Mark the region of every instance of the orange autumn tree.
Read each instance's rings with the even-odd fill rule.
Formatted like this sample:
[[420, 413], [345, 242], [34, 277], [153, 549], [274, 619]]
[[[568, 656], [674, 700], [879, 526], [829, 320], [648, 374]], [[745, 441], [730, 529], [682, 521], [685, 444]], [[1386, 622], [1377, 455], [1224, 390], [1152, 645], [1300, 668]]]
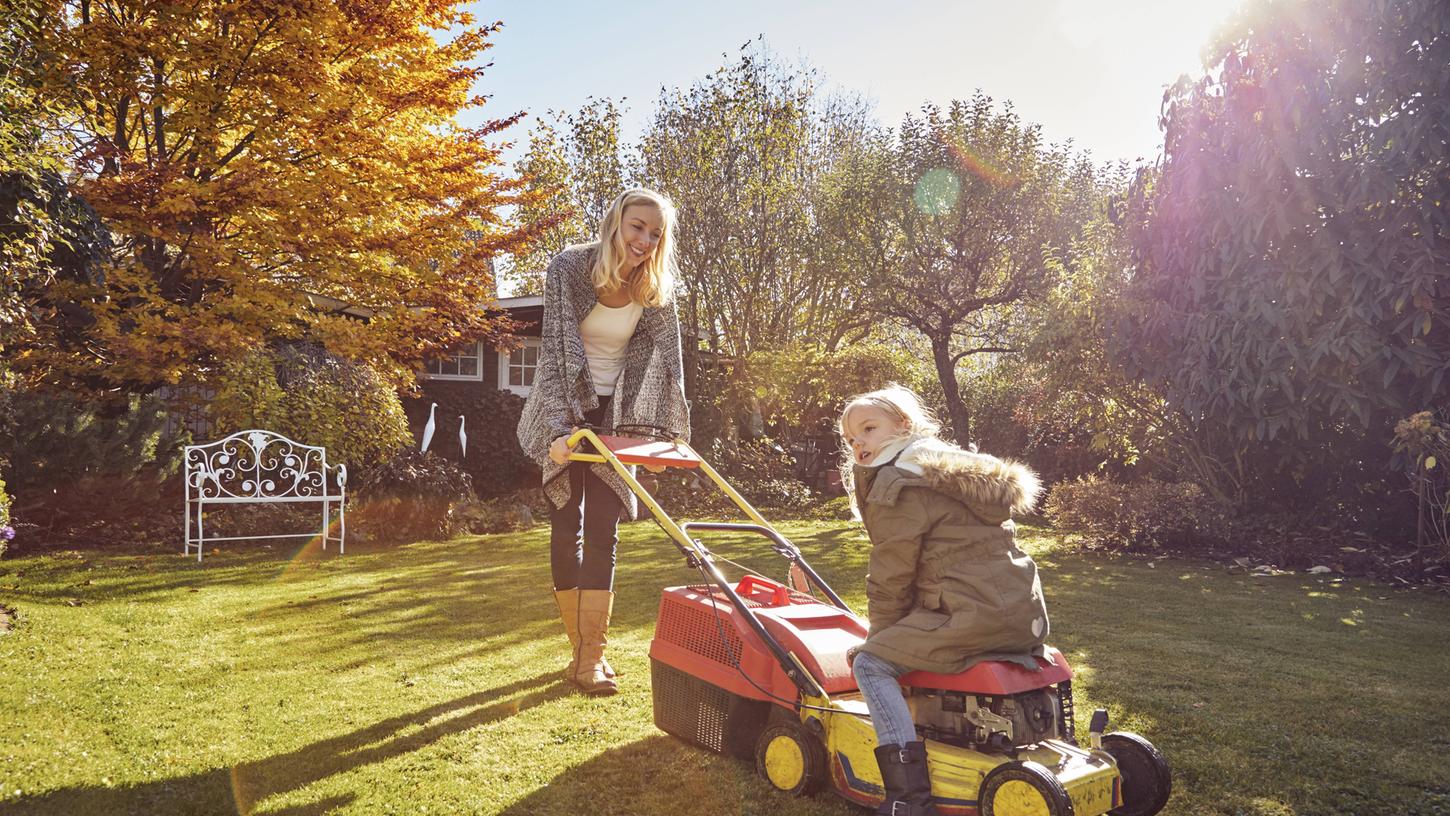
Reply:
[[[471, 88], [484, 69], [474, 66], [500, 24], [480, 25], [453, 0], [399, 3], [382, 0], [55, 0], [42, 39], [51, 61], [47, 81], [53, 97], [70, 100], [70, 116], [54, 123], [78, 137], [72, 165], [77, 187], [115, 236], [104, 284], [64, 281], [50, 291], [52, 301], [80, 304], [88, 313], [71, 328], [23, 351], [27, 369], [64, 383], [135, 388], [180, 381], [274, 339], [311, 339], [344, 356], [371, 362], [405, 383], [424, 358], [466, 340], [500, 341], [511, 327], [483, 309], [493, 298], [492, 256], [525, 248], [530, 235], [502, 221], [498, 209], [528, 195], [502, 173], [496, 134], [519, 119], [519, 114], [465, 128], [457, 115], [484, 102]], [[372, 312], [367, 324], [316, 306], [328, 298]]]

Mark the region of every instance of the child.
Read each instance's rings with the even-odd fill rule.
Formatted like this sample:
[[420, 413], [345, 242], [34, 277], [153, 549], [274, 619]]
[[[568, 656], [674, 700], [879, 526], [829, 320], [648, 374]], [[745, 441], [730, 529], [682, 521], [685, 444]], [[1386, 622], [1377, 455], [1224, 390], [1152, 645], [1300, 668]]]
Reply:
[[1036, 476], [1025, 466], [963, 449], [937, 438], [939, 427], [912, 391], [894, 385], [850, 399], [840, 416], [839, 429], [852, 463], [851, 494], [872, 544], [867, 581], [869, 635], [854, 658], [853, 673], [868, 706], [879, 739], [876, 754], [886, 789], [886, 800], [878, 812], [898, 816], [934, 816], [924, 743], [919, 740], [897, 678], [913, 670], [958, 674], [985, 656], [1023, 658], [1039, 653], [1048, 633], [1048, 620], [1035, 562], [1016, 546], [1011, 513], [1031, 508], [1040, 489]]

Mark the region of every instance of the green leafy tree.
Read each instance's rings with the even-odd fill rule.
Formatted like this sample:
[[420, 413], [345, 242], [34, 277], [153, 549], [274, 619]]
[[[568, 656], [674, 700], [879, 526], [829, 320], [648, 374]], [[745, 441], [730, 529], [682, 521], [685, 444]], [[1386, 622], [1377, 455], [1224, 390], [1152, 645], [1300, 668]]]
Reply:
[[569, 245], [593, 240], [605, 212], [626, 185], [627, 170], [620, 140], [621, 107], [611, 99], [590, 99], [580, 110], [566, 115], [550, 112], [550, 119], [539, 122], [530, 132], [529, 148], [516, 168], [535, 197], [520, 204], [514, 219], [537, 236], [527, 251], [510, 257], [505, 274], [515, 294], [540, 294], [543, 290], [543, 275], [550, 260]]
[[1201, 439], [1227, 439], [1215, 452], [1223, 473], [1219, 483], [1241, 503], [1277, 482], [1348, 495], [1377, 482], [1384, 442], [1397, 419], [1450, 397], [1450, 276], [1450, 94], [1450, 6], [1436, 0], [1329, 1], [1275, 0], [1255, 5], [1217, 44], [1210, 74], [1174, 85], [1164, 97], [1165, 148], [1161, 166], [1136, 185], [1132, 240], [1136, 262], [1119, 333], [1119, 354], [1133, 374], [1160, 390]]
[[74, 304], [46, 300], [46, 287], [58, 278], [94, 282], [109, 241], [93, 210], [71, 190], [64, 176], [65, 134], [48, 133], [42, 124], [65, 111], [65, 96], [42, 93], [42, 77], [53, 60], [36, 42], [49, 8], [42, 0], [18, 0], [0, 9], [0, 357], [8, 361], [18, 345], [38, 343], [37, 334], [47, 327], [61, 325], [75, 312]]
[[819, 229], [816, 204], [823, 199], [822, 183], [834, 164], [864, 138], [869, 122], [859, 101], [823, 95], [814, 71], [787, 67], [763, 46], [749, 46], [737, 60], [686, 89], [664, 91], [639, 148], [641, 181], [670, 195], [680, 209], [679, 256], [686, 293], [680, 308], [686, 325], [711, 337], [723, 352], [734, 355], [783, 348], [796, 343], [829, 344], [839, 340], [843, 306], [853, 302], [840, 291], [848, 273], [831, 258], [813, 252]]
[[1072, 249], [1099, 193], [1094, 167], [1086, 158], [1073, 158], [1065, 149], [1044, 144], [1039, 128], [1023, 123], [1009, 106], [1001, 109], [980, 92], [970, 100], [953, 102], [944, 109], [928, 104], [919, 117], [907, 115], [887, 152], [862, 170], [861, 182], [846, 195], [856, 196], [859, 222], [839, 221], [841, 252], [863, 276], [872, 297], [863, 305], [873, 315], [912, 328], [928, 342], [955, 438], [964, 443], [971, 437], [970, 412], [960, 393], [958, 369], [964, 360], [978, 354], [1012, 352], [1007, 335], [1023, 318], [1020, 306], [1040, 296], [1074, 260]]

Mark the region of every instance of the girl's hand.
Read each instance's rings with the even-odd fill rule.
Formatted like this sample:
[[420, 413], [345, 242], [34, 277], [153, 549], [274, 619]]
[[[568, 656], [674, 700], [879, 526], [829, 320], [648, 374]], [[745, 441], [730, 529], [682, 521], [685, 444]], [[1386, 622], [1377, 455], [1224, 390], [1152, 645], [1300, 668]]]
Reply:
[[567, 444], [568, 435], [557, 437], [551, 444], [549, 450], [549, 457], [556, 464], [562, 465], [567, 464], [570, 450]]

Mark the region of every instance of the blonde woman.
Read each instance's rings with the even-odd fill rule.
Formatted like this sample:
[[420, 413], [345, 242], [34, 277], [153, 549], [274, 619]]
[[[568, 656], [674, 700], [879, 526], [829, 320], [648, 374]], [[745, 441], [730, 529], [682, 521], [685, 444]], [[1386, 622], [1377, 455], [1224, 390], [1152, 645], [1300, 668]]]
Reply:
[[668, 197], [637, 187], [621, 194], [602, 218], [598, 241], [565, 249], [550, 264], [546, 274], [541, 347], [533, 389], [525, 404], [518, 428], [520, 447], [541, 466], [544, 489], [551, 506], [551, 563], [554, 593], [574, 653], [564, 676], [587, 694], [606, 695], [618, 691], [613, 670], [603, 656], [612, 609], [617, 525], [622, 512], [635, 519], [638, 511], [634, 496], [607, 464], [568, 463], [567, 436], [580, 425], [654, 424], [686, 437], [689, 430], [679, 323], [672, 300], [675, 210]]

